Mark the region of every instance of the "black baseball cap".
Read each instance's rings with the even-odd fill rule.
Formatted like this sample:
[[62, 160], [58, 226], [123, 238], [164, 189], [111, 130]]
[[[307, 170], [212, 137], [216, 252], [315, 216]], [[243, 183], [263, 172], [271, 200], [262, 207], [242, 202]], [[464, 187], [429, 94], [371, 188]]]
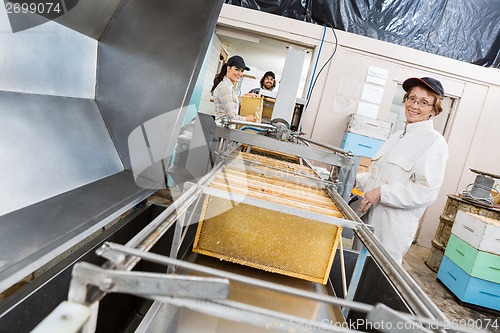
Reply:
[[242, 68], [245, 70], [249, 71], [250, 69], [250, 68], [246, 66], [244, 61], [242, 57], [237, 55], [230, 57], [227, 62], [227, 66], [234, 66], [239, 69]]
[[433, 91], [438, 94], [441, 98], [444, 98], [444, 89], [440, 81], [430, 77], [423, 77], [421, 78], [410, 78], [404, 81], [403, 84], [403, 88], [405, 91], [409, 91], [413, 86], [419, 85], [423, 86]]
[[274, 80], [275, 78], [275, 74], [271, 71], [267, 71], [264, 75], [263, 77], [266, 78], [264, 77], [271, 76]]

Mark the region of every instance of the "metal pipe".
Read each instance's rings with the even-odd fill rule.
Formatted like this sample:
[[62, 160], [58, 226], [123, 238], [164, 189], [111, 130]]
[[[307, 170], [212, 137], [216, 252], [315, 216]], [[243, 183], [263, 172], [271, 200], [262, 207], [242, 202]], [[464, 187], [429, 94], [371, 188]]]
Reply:
[[343, 215], [348, 219], [361, 224], [364, 224], [362, 220], [360, 218], [351, 208], [342, 198], [332, 187], [327, 187], [326, 190], [327, 193], [337, 205], [337, 206]]
[[[224, 165], [224, 161], [220, 161], [208, 174], [203, 177], [192, 187], [185, 192], [160, 214], [126, 244], [127, 246], [134, 247], [140, 246], [149, 236], [155, 232], [161, 224], [175, 212], [179, 215], [182, 209], [187, 209], [192, 202], [202, 191], [204, 185], [209, 183], [215, 176], [220, 168]], [[188, 205], [183, 204], [188, 201]]]
[[[173, 224], [178, 217], [201, 195], [204, 186], [209, 183], [216, 175], [218, 171], [226, 162], [221, 160], [209, 173], [203, 177], [192, 187], [184, 193], [127, 243], [126, 246], [135, 247], [147, 250], [153, 247], [156, 243]], [[118, 260], [109, 258], [116, 265], [122, 265], [127, 270], [131, 270], [139, 260], [136, 258], [128, 258], [123, 257]], [[92, 303], [100, 300], [107, 294], [96, 288], [87, 292], [89, 302]]]
[[296, 134], [291, 135], [302, 141], [322, 147], [347, 156], [354, 156], [352, 152], [333, 146], [315, 141], [314, 140], [303, 137], [300, 136]]
[[349, 301], [328, 295], [318, 294], [314, 292], [304, 290], [254, 278], [224, 271], [217, 269], [164, 256], [131, 248], [118, 244], [109, 242], [105, 242], [97, 254], [102, 254], [108, 251], [117, 251], [128, 255], [135, 256], [148, 261], [165, 265], [173, 265], [181, 267], [185, 269], [201, 272], [207, 274], [226, 278], [238, 282], [271, 290], [278, 291], [293, 295], [323, 302], [349, 308], [357, 311], [366, 313], [374, 309], [374, 306], [353, 301]]
[[232, 119], [228, 119], [227, 122], [227, 124], [231, 124], [247, 126], [254, 127], [262, 128], [272, 130], [276, 130], [276, 127], [272, 125], [269, 124], [252, 122], [237, 120]]

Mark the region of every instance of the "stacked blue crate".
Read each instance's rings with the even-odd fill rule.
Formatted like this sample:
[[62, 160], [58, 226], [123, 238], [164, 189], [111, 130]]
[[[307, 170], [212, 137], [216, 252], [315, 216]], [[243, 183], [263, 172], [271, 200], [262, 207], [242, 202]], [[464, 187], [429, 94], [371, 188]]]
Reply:
[[470, 213], [458, 210], [449, 240], [437, 276], [440, 281], [463, 302], [472, 304], [500, 311], [500, 221]]
[[348, 119], [348, 124], [341, 143], [341, 148], [352, 152], [356, 155], [365, 157], [372, 158], [382, 145], [386, 141], [390, 134], [392, 123], [372, 118], [357, 114], [351, 114]]
[[345, 150], [353, 152], [356, 155], [365, 157], [372, 158], [382, 145], [384, 141], [361, 135], [349, 132], [345, 132], [342, 141], [341, 147]]

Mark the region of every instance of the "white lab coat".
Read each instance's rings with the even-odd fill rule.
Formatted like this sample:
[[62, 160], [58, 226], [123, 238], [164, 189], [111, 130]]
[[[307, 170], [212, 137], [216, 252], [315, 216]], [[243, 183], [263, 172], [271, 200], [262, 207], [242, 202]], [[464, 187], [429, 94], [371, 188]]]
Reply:
[[403, 256], [409, 248], [417, 230], [419, 221], [428, 205], [436, 200], [444, 177], [446, 162], [448, 158], [448, 149], [447, 144], [443, 136], [433, 129], [433, 120], [407, 124], [406, 129], [393, 134], [384, 144], [372, 159], [369, 173], [357, 174], [357, 187], [366, 192], [380, 186], [381, 190], [381, 198], [380, 202], [371, 207], [367, 215], [367, 222], [375, 227], [375, 235], [396, 262], [401, 263]]

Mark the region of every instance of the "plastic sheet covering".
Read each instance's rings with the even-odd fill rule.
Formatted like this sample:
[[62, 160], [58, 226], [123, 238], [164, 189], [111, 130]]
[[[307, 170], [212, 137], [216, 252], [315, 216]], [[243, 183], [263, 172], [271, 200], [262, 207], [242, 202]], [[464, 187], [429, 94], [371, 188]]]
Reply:
[[225, 3], [261, 11], [287, 17], [302, 20], [306, 19], [305, 11], [306, 13], [306, 3], [310, 0], [241, 0], [225, 0]]
[[306, 0], [226, 0], [227, 3], [310, 22], [330, 25], [337, 29], [447, 57], [483, 66], [500, 68], [500, 0], [438, 0], [434, 1], [422, 0]]

